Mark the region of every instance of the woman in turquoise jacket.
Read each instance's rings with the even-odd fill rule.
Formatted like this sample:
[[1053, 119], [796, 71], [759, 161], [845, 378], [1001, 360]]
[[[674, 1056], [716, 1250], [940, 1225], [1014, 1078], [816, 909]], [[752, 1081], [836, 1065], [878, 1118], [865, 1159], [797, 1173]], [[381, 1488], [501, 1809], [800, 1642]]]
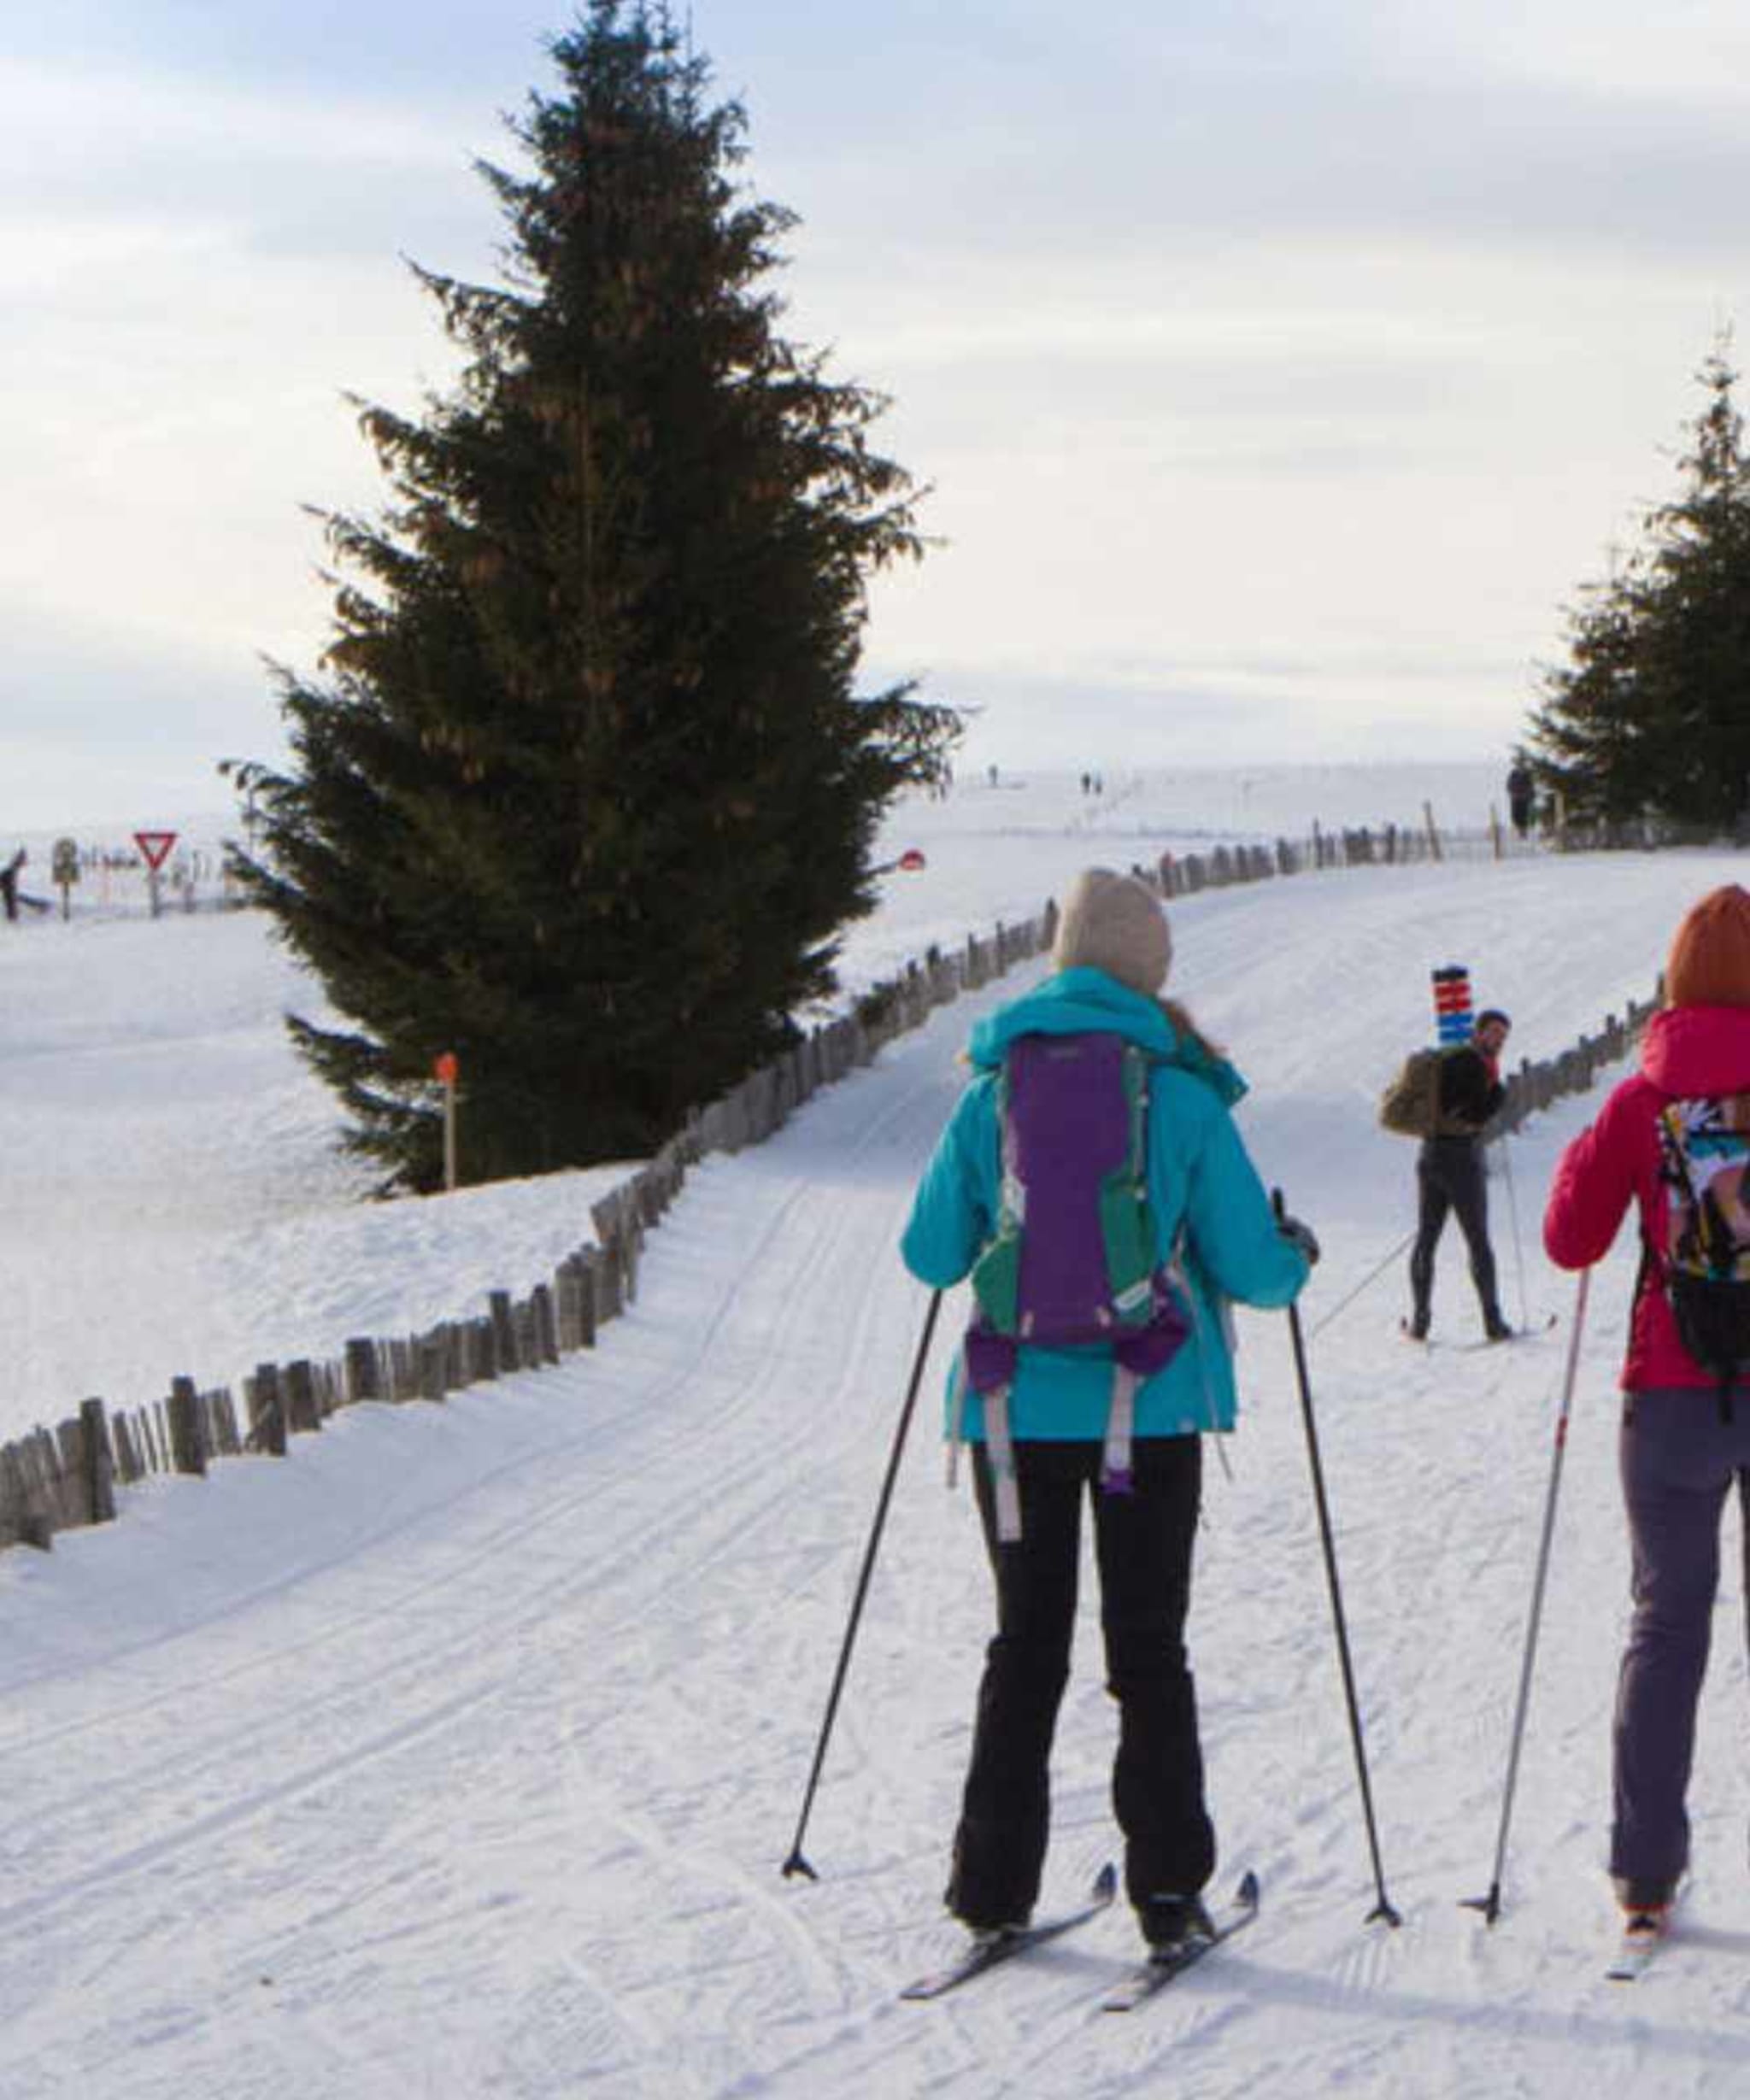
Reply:
[[[1135, 1386], [1123, 1492], [1102, 1490], [1115, 1380], [1112, 1347], [1018, 1346], [1000, 1419], [957, 1366], [948, 1390], [949, 1433], [972, 1446], [975, 1492], [995, 1581], [998, 1626], [987, 1653], [947, 1898], [950, 1909], [977, 1933], [1000, 1933], [1025, 1923], [1036, 1900], [1048, 1834], [1048, 1752], [1071, 1661], [1082, 1500], [1092, 1501], [1108, 1686], [1120, 1708], [1113, 1804], [1125, 1843], [1125, 1889], [1151, 1946], [1208, 1928], [1199, 1895], [1214, 1868], [1215, 1839], [1206, 1807], [1194, 1688], [1183, 1642], [1202, 1469], [1200, 1434], [1233, 1427], [1235, 1390], [1225, 1301], [1285, 1306], [1301, 1288], [1318, 1247], [1303, 1225], [1277, 1220], [1229, 1112], [1245, 1086], [1161, 992], [1172, 957], [1167, 922], [1154, 894], [1141, 879], [1094, 868], [1076, 878], [1060, 917], [1054, 955], [1057, 974], [974, 1028], [969, 1053], [977, 1073], [928, 1163], [901, 1244], [906, 1265], [925, 1284], [945, 1288], [966, 1279], [996, 1233], [1002, 1206], [1001, 1070], [1009, 1047], [1025, 1036], [1118, 1035], [1148, 1058], [1147, 1187], [1158, 1265], [1170, 1278], [1186, 1332], [1172, 1359]], [[1005, 1493], [1018, 1503], [1019, 1527], [1003, 1514]]]

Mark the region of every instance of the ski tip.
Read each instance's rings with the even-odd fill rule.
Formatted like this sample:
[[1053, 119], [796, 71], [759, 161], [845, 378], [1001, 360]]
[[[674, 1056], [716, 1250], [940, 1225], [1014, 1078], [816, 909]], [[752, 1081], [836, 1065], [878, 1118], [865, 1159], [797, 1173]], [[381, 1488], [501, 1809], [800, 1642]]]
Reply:
[[1261, 1892], [1258, 1876], [1254, 1871], [1248, 1869], [1243, 1874], [1236, 1886], [1234, 1901], [1244, 1909], [1254, 1909], [1257, 1908], [1260, 1899]]
[[1117, 1869], [1114, 1862], [1109, 1860], [1101, 1866], [1092, 1884], [1092, 1893], [1095, 1900], [1104, 1903], [1111, 1902], [1115, 1896], [1117, 1888]]

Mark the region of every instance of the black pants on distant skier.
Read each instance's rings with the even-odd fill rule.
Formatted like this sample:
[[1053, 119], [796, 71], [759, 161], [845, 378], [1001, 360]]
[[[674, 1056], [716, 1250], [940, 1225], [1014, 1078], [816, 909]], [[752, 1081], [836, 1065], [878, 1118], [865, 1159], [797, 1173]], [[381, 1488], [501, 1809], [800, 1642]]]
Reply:
[[998, 1541], [990, 1461], [984, 1445], [973, 1448], [975, 1491], [997, 1590], [998, 1631], [988, 1647], [947, 1901], [952, 1912], [976, 1928], [1028, 1918], [1038, 1897], [1049, 1827], [1049, 1758], [1058, 1710], [1068, 1678], [1076, 1610], [1082, 1503], [1091, 1499], [1107, 1685], [1120, 1710], [1112, 1802], [1125, 1844], [1125, 1892], [1134, 1904], [1158, 1893], [1196, 1893], [1214, 1868], [1214, 1834], [1207, 1810], [1194, 1686], [1183, 1641], [1201, 1491], [1201, 1441], [1189, 1435], [1138, 1440], [1133, 1448], [1134, 1493], [1116, 1495], [1101, 1491], [1101, 1446], [1088, 1442], [1020, 1441], [1014, 1446], [1023, 1536], [1010, 1544]]
[[1481, 1142], [1470, 1136], [1435, 1136], [1424, 1141], [1418, 1159], [1418, 1214], [1417, 1235], [1410, 1261], [1413, 1329], [1418, 1334], [1426, 1332], [1430, 1314], [1436, 1249], [1449, 1212], [1456, 1215], [1468, 1249], [1471, 1273], [1482, 1310], [1485, 1329], [1492, 1334], [1506, 1329], [1499, 1305], [1495, 1264], [1488, 1230], [1486, 1184]]

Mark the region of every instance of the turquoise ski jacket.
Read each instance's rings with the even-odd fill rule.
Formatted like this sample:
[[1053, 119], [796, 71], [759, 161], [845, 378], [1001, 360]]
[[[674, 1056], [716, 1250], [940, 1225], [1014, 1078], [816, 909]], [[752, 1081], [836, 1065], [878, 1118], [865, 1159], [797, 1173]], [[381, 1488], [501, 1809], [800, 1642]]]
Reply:
[[[1277, 1231], [1268, 1199], [1229, 1112], [1246, 1088], [1235, 1069], [1177, 1031], [1163, 1006], [1095, 968], [1064, 970], [974, 1026], [968, 1053], [978, 1075], [957, 1106], [925, 1170], [901, 1245], [905, 1264], [925, 1284], [946, 1289], [965, 1279], [997, 1226], [1001, 1173], [997, 1078], [1007, 1045], [1023, 1034], [1113, 1031], [1141, 1046], [1151, 1057], [1148, 1182], [1163, 1264], [1179, 1242], [1181, 1288], [1189, 1295], [1192, 1334], [1170, 1363], [1137, 1390], [1134, 1434], [1142, 1439], [1232, 1428], [1236, 1392], [1225, 1301], [1282, 1307], [1296, 1297], [1308, 1275], [1307, 1258]], [[1098, 1440], [1104, 1437], [1112, 1391], [1111, 1352], [1101, 1346], [1054, 1350], [1023, 1345], [1009, 1405], [1010, 1434], [1016, 1440]], [[977, 1442], [984, 1437], [982, 1401], [963, 1380], [958, 1353], [947, 1397], [948, 1433]]]

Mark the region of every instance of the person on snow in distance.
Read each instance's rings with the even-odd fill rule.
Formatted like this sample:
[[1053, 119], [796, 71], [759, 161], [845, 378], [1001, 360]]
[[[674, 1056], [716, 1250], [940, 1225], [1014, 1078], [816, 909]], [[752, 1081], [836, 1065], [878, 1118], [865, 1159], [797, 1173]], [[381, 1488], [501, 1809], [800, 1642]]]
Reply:
[[1726, 1381], [1685, 1346], [1665, 1283], [1687, 1205], [1682, 1173], [1673, 1177], [1660, 1117], [1673, 1101], [1718, 1103], [1727, 1128], [1745, 1129], [1750, 1116], [1750, 894], [1735, 884], [1710, 892], [1680, 922], [1665, 966], [1663, 1008], [1653, 1017], [1640, 1046], [1640, 1071], [1616, 1086], [1594, 1123], [1568, 1146], [1558, 1164], [1544, 1218], [1544, 1245], [1552, 1261], [1574, 1270], [1598, 1262], [1611, 1247], [1631, 1201], [1636, 1205], [1643, 1253], [1631, 1305], [1618, 1442], [1619, 1472], [1630, 1538], [1632, 1616], [1621, 1666], [1613, 1724], [1613, 1810], [1608, 1868], [1625, 1911], [1657, 1914], [1670, 1903], [1690, 1854], [1686, 1798], [1718, 1572], [1720, 1515], [1733, 1485], [1750, 1509], [1750, 1379]]
[[1048, 1753], [1071, 1662], [1082, 1502], [1091, 1499], [1107, 1685], [1120, 1710], [1112, 1798], [1125, 1840], [1125, 1890], [1152, 1946], [1210, 1929], [1200, 1897], [1216, 1861], [1184, 1634], [1201, 1488], [1201, 1434], [1234, 1426], [1235, 1390], [1224, 1300], [1283, 1307], [1300, 1293], [1318, 1251], [1312, 1233], [1293, 1218], [1277, 1221], [1230, 1114], [1244, 1083], [1175, 1004], [1160, 999], [1172, 957], [1168, 922], [1145, 881], [1095, 868], [1077, 877], [1060, 918], [1054, 975], [974, 1027], [969, 1053], [976, 1072], [927, 1164], [901, 1243], [905, 1264], [925, 1283], [943, 1289], [967, 1277], [992, 1244], [1005, 1209], [1005, 1062], [1036, 1037], [1061, 1056], [1061, 1040], [1138, 1045], [1147, 1077], [1146, 1143], [1134, 1186], [1145, 1190], [1156, 1277], [1171, 1276], [1162, 1317], [1176, 1324], [1167, 1360], [1134, 1383], [1128, 1464], [1107, 1474], [1121, 1345], [1013, 1346], [1011, 1378], [1000, 1399], [977, 1388], [962, 1358], [949, 1386], [949, 1432], [972, 1445], [975, 1494], [995, 1581], [997, 1630], [987, 1651], [945, 1902], [975, 1933], [999, 1933], [1026, 1922], [1038, 1896], [1048, 1835]]
[[1418, 1217], [1409, 1270], [1413, 1306], [1406, 1331], [1418, 1340], [1429, 1334], [1436, 1247], [1449, 1211], [1456, 1214], [1465, 1238], [1488, 1340], [1508, 1340], [1512, 1331], [1500, 1311], [1495, 1259], [1489, 1235], [1482, 1131], [1506, 1099], [1498, 1065], [1511, 1025], [1509, 1017], [1497, 1007], [1479, 1013], [1470, 1041], [1445, 1053], [1440, 1061], [1438, 1106], [1434, 1131], [1422, 1141], [1417, 1160]]
[[1523, 839], [1528, 835], [1533, 820], [1536, 791], [1536, 778], [1523, 751], [1516, 749], [1506, 783], [1511, 822], [1517, 834]]

